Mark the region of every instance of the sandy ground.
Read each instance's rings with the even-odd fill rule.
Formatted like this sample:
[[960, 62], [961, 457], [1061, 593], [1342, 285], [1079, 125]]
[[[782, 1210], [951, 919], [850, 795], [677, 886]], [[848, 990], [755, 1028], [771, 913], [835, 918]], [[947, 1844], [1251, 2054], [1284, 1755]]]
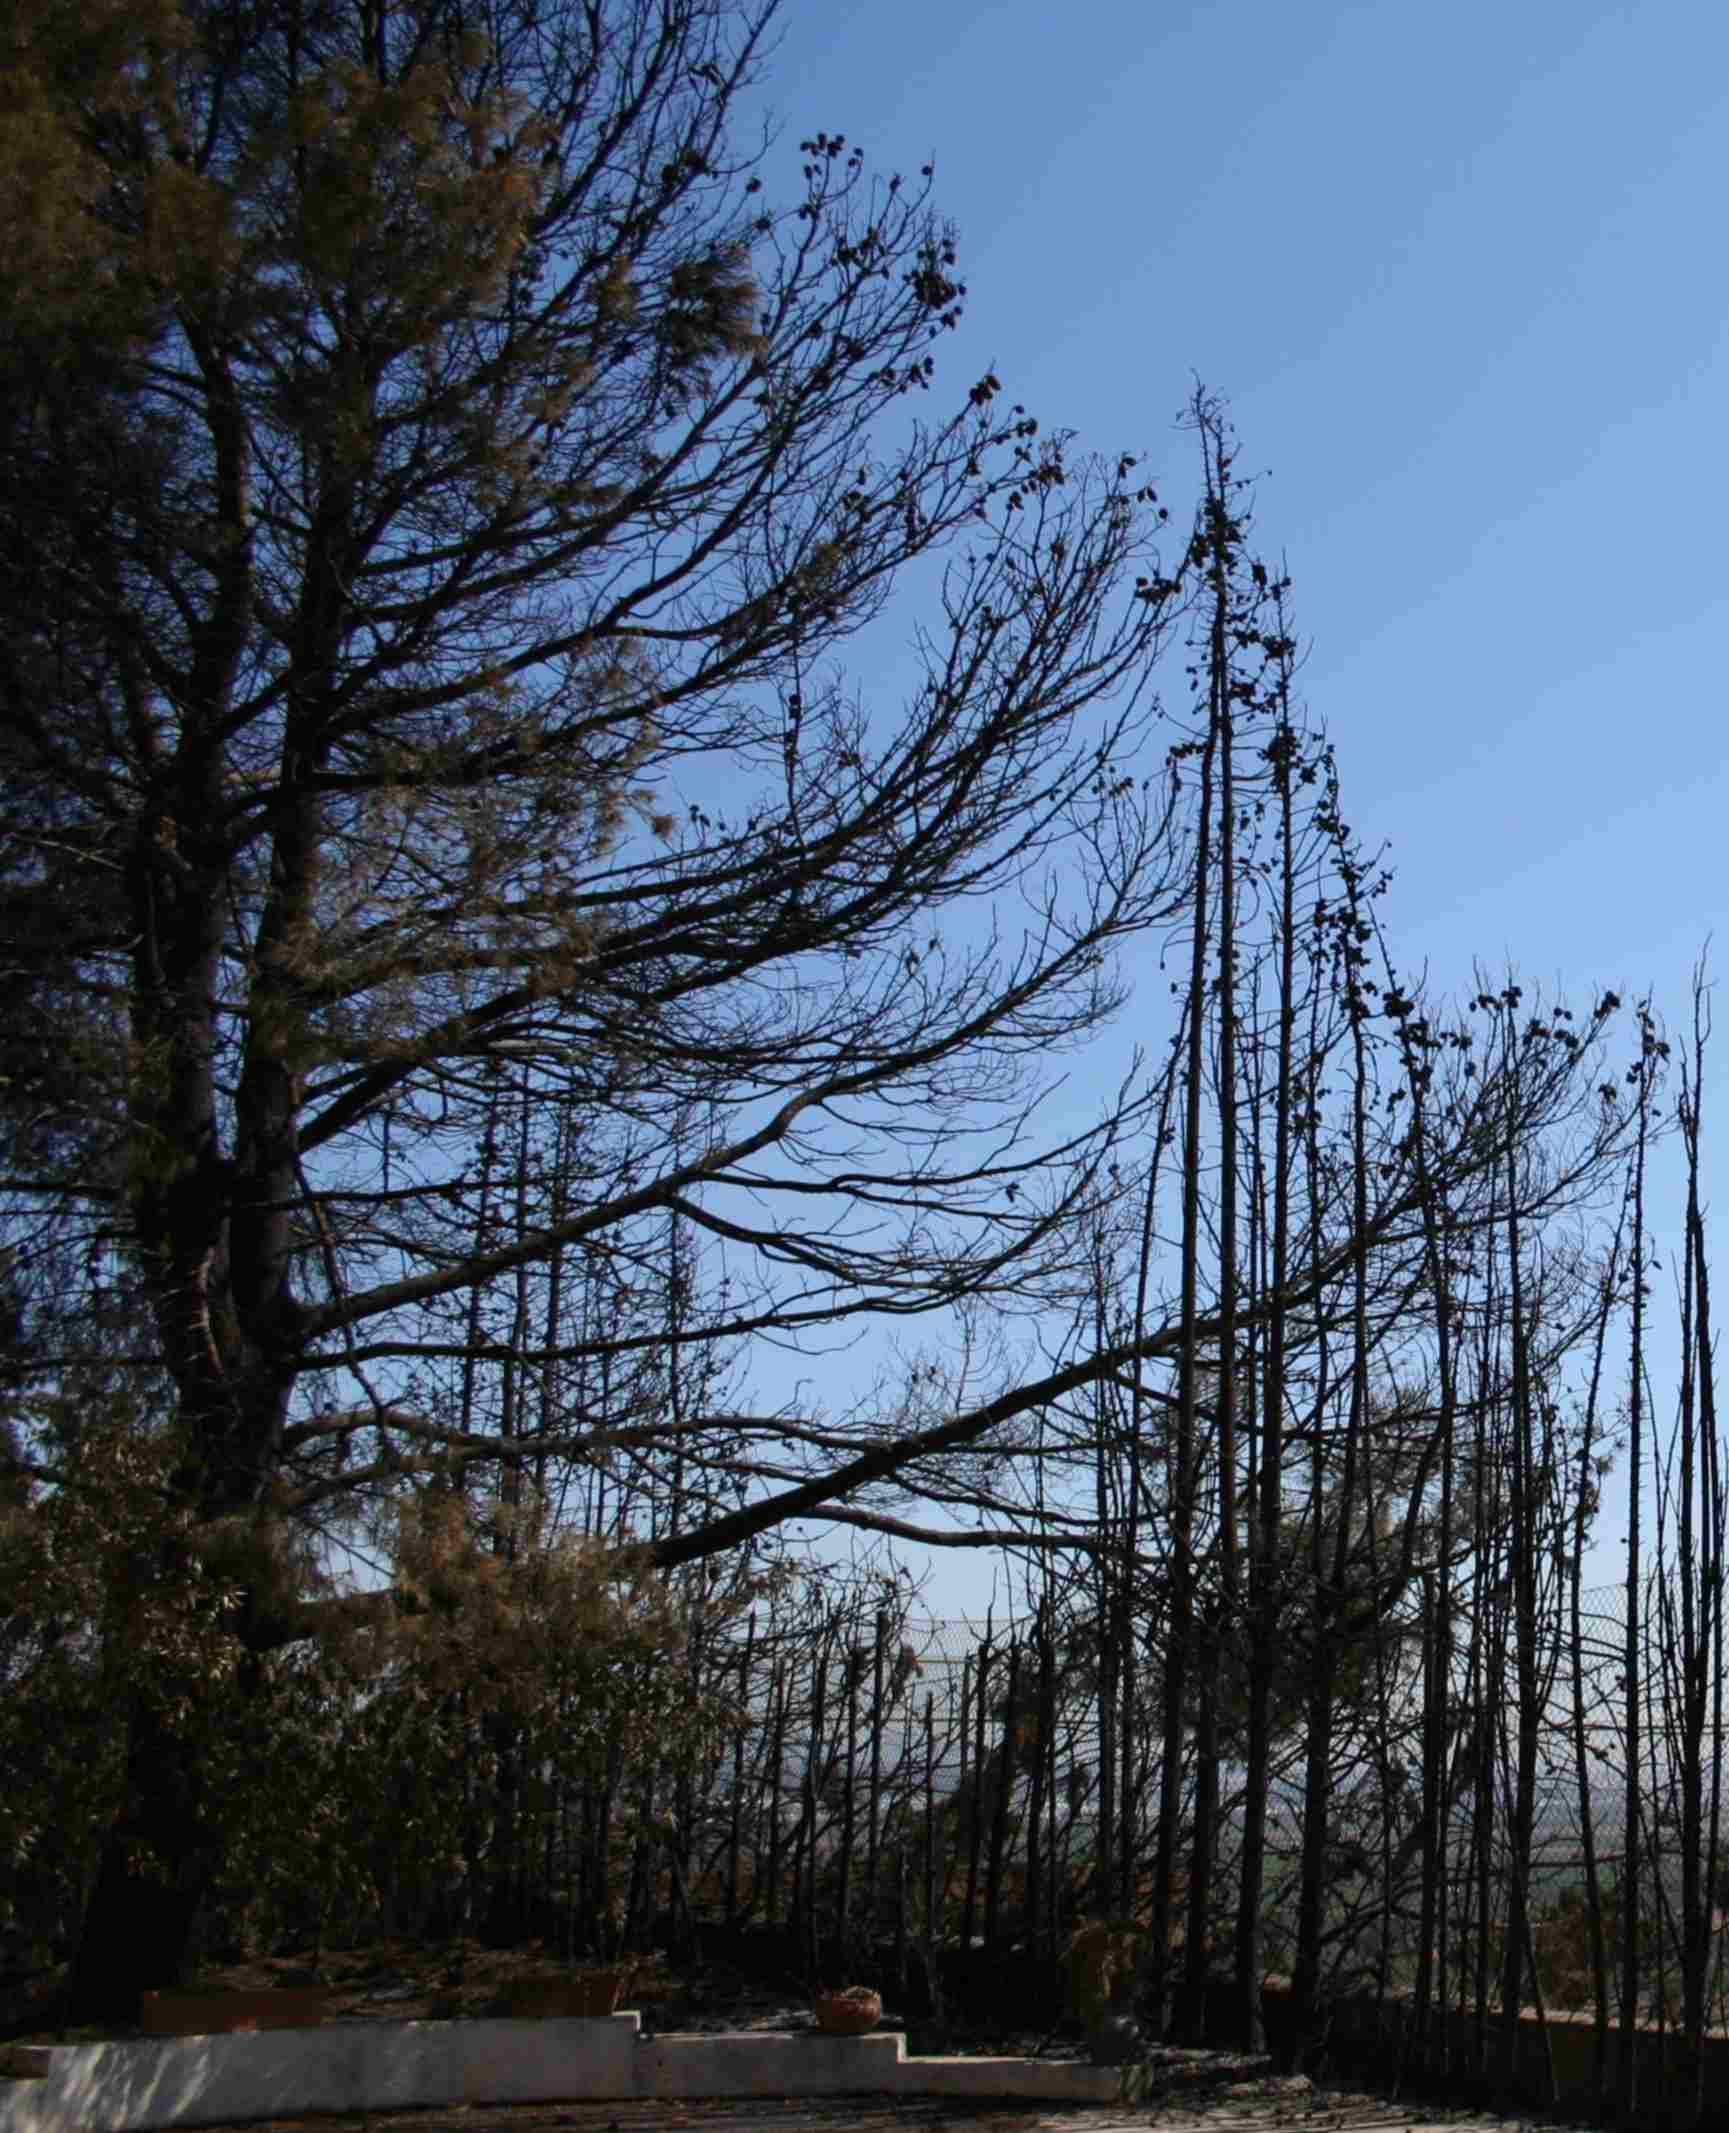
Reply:
[[206, 2128], [203, 2133], [553, 2133], [791, 2133], [1524, 2133], [1538, 2122], [1467, 2111], [1434, 2111], [1416, 2101], [1392, 2102], [1368, 2095], [1315, 2089], [1304, 2080], [1211, 2083], [1205, 2090], [1129, 2106], [1057, 2107], [1000, 2102], [969, 2105], [945, 2099], [861, 2097], [802, 2100], [753, 2099], [714, 2101], [447, 2107], [439, 2110], [278, 2119]]

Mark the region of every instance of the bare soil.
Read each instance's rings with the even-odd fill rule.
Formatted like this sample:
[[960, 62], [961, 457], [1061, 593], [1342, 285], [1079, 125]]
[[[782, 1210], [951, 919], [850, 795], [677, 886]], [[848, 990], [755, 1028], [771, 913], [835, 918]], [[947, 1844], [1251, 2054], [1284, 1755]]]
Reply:
[[[1286, 2127], [1308, 2133], [1406, 2133], [1413, 2107], [1392, 2109], [1365, 2093], [1280, 2073], [1269, 2058], [1236, 2052], [1154, 2047], [1149, 2052], [1136, 2105], [1081, 2110], [913, 2097], [491, 2106], [252, 2121], [243, 2133], [622, 2133], [748, 2133], [821, 2128], [834, 2133], [1079, 2133], [1162, 2127], [1189, 2133], [1270, 2133]], [[207, 1991], [319, 1985], [329, 1992], [327, 2022], [477, 2018], [502, 2011], [513, 1985], [564, 1963], [557, 1949], [536, 1942], [503, 1952], [466, 1939], [437, 1944], [380, 1940], [362, 1948], [297, 1952], [205, 1967], [194, 1982]], [[641, 2012], [645, 2032], [788, 2031], [812, 2027], [810, 2004], [796, 1980], [764, 1981], [718, 1961], [677, 1969], [650, 1959], [641, 1963], [625, 2004]], [[904, 2023], [887, 1992], [882, 2026], [906, 2029], [913, 2054], [990, 2054], [1057, 2059], [1084, 2057], [1084, 2043], [1072, 2028], [1044, 2034], [962, 2021]], [[0, 1987], [0, 2037], [11, 2043], [58, 2044], [137, 2036], [139, 2029], [71, 2029], [54, 2020], [65, 1974], [51, 1973]], [[1422, 2125], [1487, 2127], [1496, 2121], [1472, 2112], [1446, 2112]]]
[[[513, 1985], [570, 1964], [555, 1947], [536, 1941], [502, 1951], [465, 1938], [436, 1943], [381, 1940], [353, 1949], [299, 1951], [201, 1967], [191, 1984], [210, 1991], [322, 1985], [327, 1991], [327, 2020], [343, 2022], [473, 2018], [502, 2012]], [[635, 1978], [625, 2004], [641, 2011], [648, 2030], [795, 2027], [809, 2023], [809, 2006], [789, 1979], [785, 1987], [766, 1986], [720, 1964], [697, 1965], [675, 1972], [657, 1957], [635, 1961]], [[0, 1991], [0, 2037], [12, 2043], [56, 2044], [138, 2036], [139, 2028], [68, 2028], [59, 2019], [64, 1970], [14, 1980]]]

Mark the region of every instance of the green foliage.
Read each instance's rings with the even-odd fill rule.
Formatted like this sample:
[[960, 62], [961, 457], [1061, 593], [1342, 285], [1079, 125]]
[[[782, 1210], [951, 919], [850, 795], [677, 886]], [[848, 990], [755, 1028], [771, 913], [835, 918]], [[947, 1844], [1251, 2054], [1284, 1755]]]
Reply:
[[431, 1490], [403, 1508], [395, 1559], [395, 1587], [418, 1605], [391, 1628], [392, 1665], [409, 1700], [435, 1704], [460, 1694], [472, 1710], [498, 1713], [526, 1731], [536, 1750], [573, 1775], [600, 1776], [620, 1759], [634, 1760], [651, 1746], [672, 1764], [697, 1754], [721, 1714], [692, 1702], [684, 1661], [691, 1627], [677, 1593], [640, 1558], [592, 1539], [553, 1529], [543, 1504], [478, 1513], [467, 1497]]
[[201, 1723], [240, 1660], [227, 1620], [237, 1593], [222, 1567], [206, 1560], [187, 1507], [174, 1508], [170, 1479], [175, 1447], [165, 1433], [111, 1387], [104, 1402], [87, 1386], [88, 1407], [74, 1418], [34, 1413], [34, 1440], [15, 1422], [0, 1423], [0, 1453], [25, 1464], [27, 1445], [75, 1424], [79, 1460], [75, 1478], [52, 1487], [16, 1474], [0, 1503], [0, 1762], [10, 1774], [0, 1884], [0, 1915], [45, 1942], [58, 1935], [88, 1878], [120, 1774], [127, 1697], [141, 1695], [188, 1723]]
[[[393, 1580], [413, 1610], [374, 1627], [273, 1658], [266, 1687], [225, 1745], [224, 1784], [237, 1802], [217, 1909], [235, 1940], [314, 1938], [381, 1918], [419, 1916], [471, 1872], [477, 1843], [501, 1871], [494, 1813], [502, 1753], [511, 1759], [515, 1814], [509, 1840], [523, 1856], [541, 1861], [567, 1837], [571, 1795], [607, 1789], [624, 1770], [690, 1768], [710, 1746], [730, 1713], [695, 1685], [688, 1662], [691, 1624], [678, 1595], [642, 1566], [552, 1529], [544, 1508], [485, 1518], [460, 1494], [433, 1491], [402, 1509]], [[285, 1817], [296, 1831], [292, 1847], [282, 1842]]]
[[[31, 1006], [0, 1065], [21, 1106], [82, 1061], [57, 1164], [37, 1144], [19, 1170], [83, 1219], [98, 1207], [149, 1308], [154, 1351], [233, 1509], [270, 1501], [284, 1440], [341, 1442], [390, 1405], [347, 1368], [358, 1330], [426, 1361], [377, 1462], [427, 1472], [447, 1428], [463, 1298], [502, 1283], [474, 1174], [499, 1070], [581, 1117], [564, 1204], [525, 1170], [516, 1218], [537, 1266], [571, 1246], [671, 1277], [649, 1224], [721, 1201], [738, 1273], [711, 1337], [807, 1321], [803, 1280], [734, 1128], [807, 1183], [840, 1178], [826, 1241], [828, 1314], [942, 1309], [1023, 1257], [1028, 1291], [1064, 1270], [1031, 1155], [1000, 1181], [985, 1120], [1020, 1116], [1052, 1054], [1110, 1012], [1109, 948], [1153, 919], [1167, 892], [1160, 810], [1110, 765], [1138, 730], [1128, 707], [1081, 731], [1080, 714], [1138, 676], [1160, 618], [1112, 604], [1155, 526], [1126, 459], [1088, 467], [987, 395], [891, 445], [885, 427], [958, 312], [953, 243], [919, 187], [875, 180], [829, 135], [805, 144], [796, 201], [767, 210], [725, 137], [768, 13], [682, 0], [492, 10], [483, 34], [447, 0], [383, 6], [36, 0], [15, 26], [19, 95], [54, 146], [56, 223], [11, 167], [18, 221], [65, 232], [13, 276], [6, 329], [20, 376], [0, 444], [5, 914]], [[824, 660], [874, 611], [899, 567], [964, 535], [973, 544], [906, 708], [870, 729]], [[1004, 950], [944, 950], [944, 912], [990, 902]], [[876, 1145], [840, 1164], [815, 1121], [842, 1101]], [[1055, 1198], [1078, 1197], [1105, 1128], [1052, 1160]], [[724, 819], [708, 805], [716, 765], [738, 792]], [[640, 1334], [586, 1333], [587, 1360]], [[908, 927], [928, 945], [907, 984]]]
[[213, 197], [177, 162], [164, 160], [151, 167], [136, 206], [154, 241], [129, 258], [116, 241], [109, 215], [110, 177], [101, 142], [124, 127], [162, 128], [172, 104], [174, 72], [192, 45], [190, 23], [174, 0], [21, 0], [0, 32], [0, 340], [26, 330], [38, 341], [89, 330], [122, 336], [144, 328], [152, 307], [152, 277], [179, 246], [211, 238]]

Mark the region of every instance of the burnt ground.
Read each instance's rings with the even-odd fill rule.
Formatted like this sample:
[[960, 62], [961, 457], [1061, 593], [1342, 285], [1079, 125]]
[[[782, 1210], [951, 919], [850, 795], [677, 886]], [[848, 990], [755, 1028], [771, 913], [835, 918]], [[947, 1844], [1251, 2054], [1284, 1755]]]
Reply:
[[[1509, 2133], [1522, 2122], [1411, 2099], [1395, 2102], [1346, 2081], [1282, 2073], [1270, 2056], [1159, 2046], [1146, 2056], [1141, 2099], [1132, 2105], [1073, 2107], [909, 2097], [624, 2102], [442, 2107], [432, 2110], [273, 2119], [206, 2129], [206, 2133], [554, 2133], [806, 2133], [1107, 2133], [1178, 2129], [1183, 2133]], [[327, 2021], [339, 2023], [480, 2017], [499, 2012], [513, 1984], [560, 1964], [558, 1950], [536, 1942], [504, 1952], [467, 1939], [425, 1944], [382, 1940], [360, 1949], [300, 1952], [202, 1968], [196, 1983], [214, 1990], [322, 1984], [329, 1994]], [[723, 1961], [675, 1968], [645, 1962], [623, 2004], [641, 2011], [645, 2032], [795, 2031], [812, 2025], [808, 2000], [798, 1979], [766, 1977]], [[1016, 2020], [903, 2020], [887, 1992], [883, 2027], [906, 2028], [910, 2053], [1081, 2058], [1086, 2048], [1072, 2024], [1041, 2030]], [[0, 1986], [0, 2037], [15, 2043], [68, 2043], [139, 2034], [136, 2029], [70, 2030], [54, 2020], [63, 1974], [52, 1973]]]

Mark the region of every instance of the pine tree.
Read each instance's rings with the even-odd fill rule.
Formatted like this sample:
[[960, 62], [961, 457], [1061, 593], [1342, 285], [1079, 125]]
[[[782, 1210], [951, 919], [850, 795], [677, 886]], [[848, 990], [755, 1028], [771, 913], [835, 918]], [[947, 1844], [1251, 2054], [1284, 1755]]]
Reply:
[[[284, 1587], [275, 1530], [439, 1472], [521, 1456], [508, 1431], [463, 1427], [452, 1379], [503, 1358], [484, 1300], [502, 1283], [588, 1257], [653, 1287], [677, 1226], [725, 1251], [730, 1282], [679, 1315], [684, 1350], [997, 1294], [1032, 1303], [1067, 1270], [1067, 1213], [1088, 1191], [1111, 1126], [1057, 1153], [1026, 1122], [1048, 1063], [1112, 1010], [1111, 947], [1170, 908], [1177, 876], [1165, 813], [1129, 774], [1147, 666], [1176, 595], [1151, 558], [1159, 511], [1128, 459], [1089, 464], [981, 377], [950, 415], [914, 420], [966, 291], [924, 175], [873, 177], [841, 135], [805, 139], [794, 200], [777, 208], [728, 130], [773, 9], [712, 0], [28, 0], [9, 34], [24, 121], [0, 134], [1, 223], [15, 252], [0, 324], [4, 913], [21, 1006], [5, 1034], [10, 1263], [39, 1371], [63, 1370], [101, 1287], [137, 1305], [129, 1362], [167, 1407], [158, 1582], [178, 1590], [217, 1531], [231, 1667], [132, 1697], [124, 1802], [102, 1856], [73, 1985], [79, 2019], [116, 2018], [181, 1966], [222, 1850], [202, 1732], [212, 1697], [250, 1693], [264, 1653], [335, 1618]], [[867, 707], [837, 661], [909, 563], [948, 558], [903, 708]], [[502, 1074], [563, 1133], [558, 1190], [528, 1175], [505, 1227], [485, 1207], [480, 1147]], [[536, 1458], [596, 1459], [666, 1441], [667, 1415], [635, 1396], [543, 1403]], [[635, 1359], [666, 1330], [627, 1310], [610, 1324], [556, 1322], [510, 1355], [517, 1372]], [[732, 1538], [708, 1480], [692, 1471], [684, 1553]]]

